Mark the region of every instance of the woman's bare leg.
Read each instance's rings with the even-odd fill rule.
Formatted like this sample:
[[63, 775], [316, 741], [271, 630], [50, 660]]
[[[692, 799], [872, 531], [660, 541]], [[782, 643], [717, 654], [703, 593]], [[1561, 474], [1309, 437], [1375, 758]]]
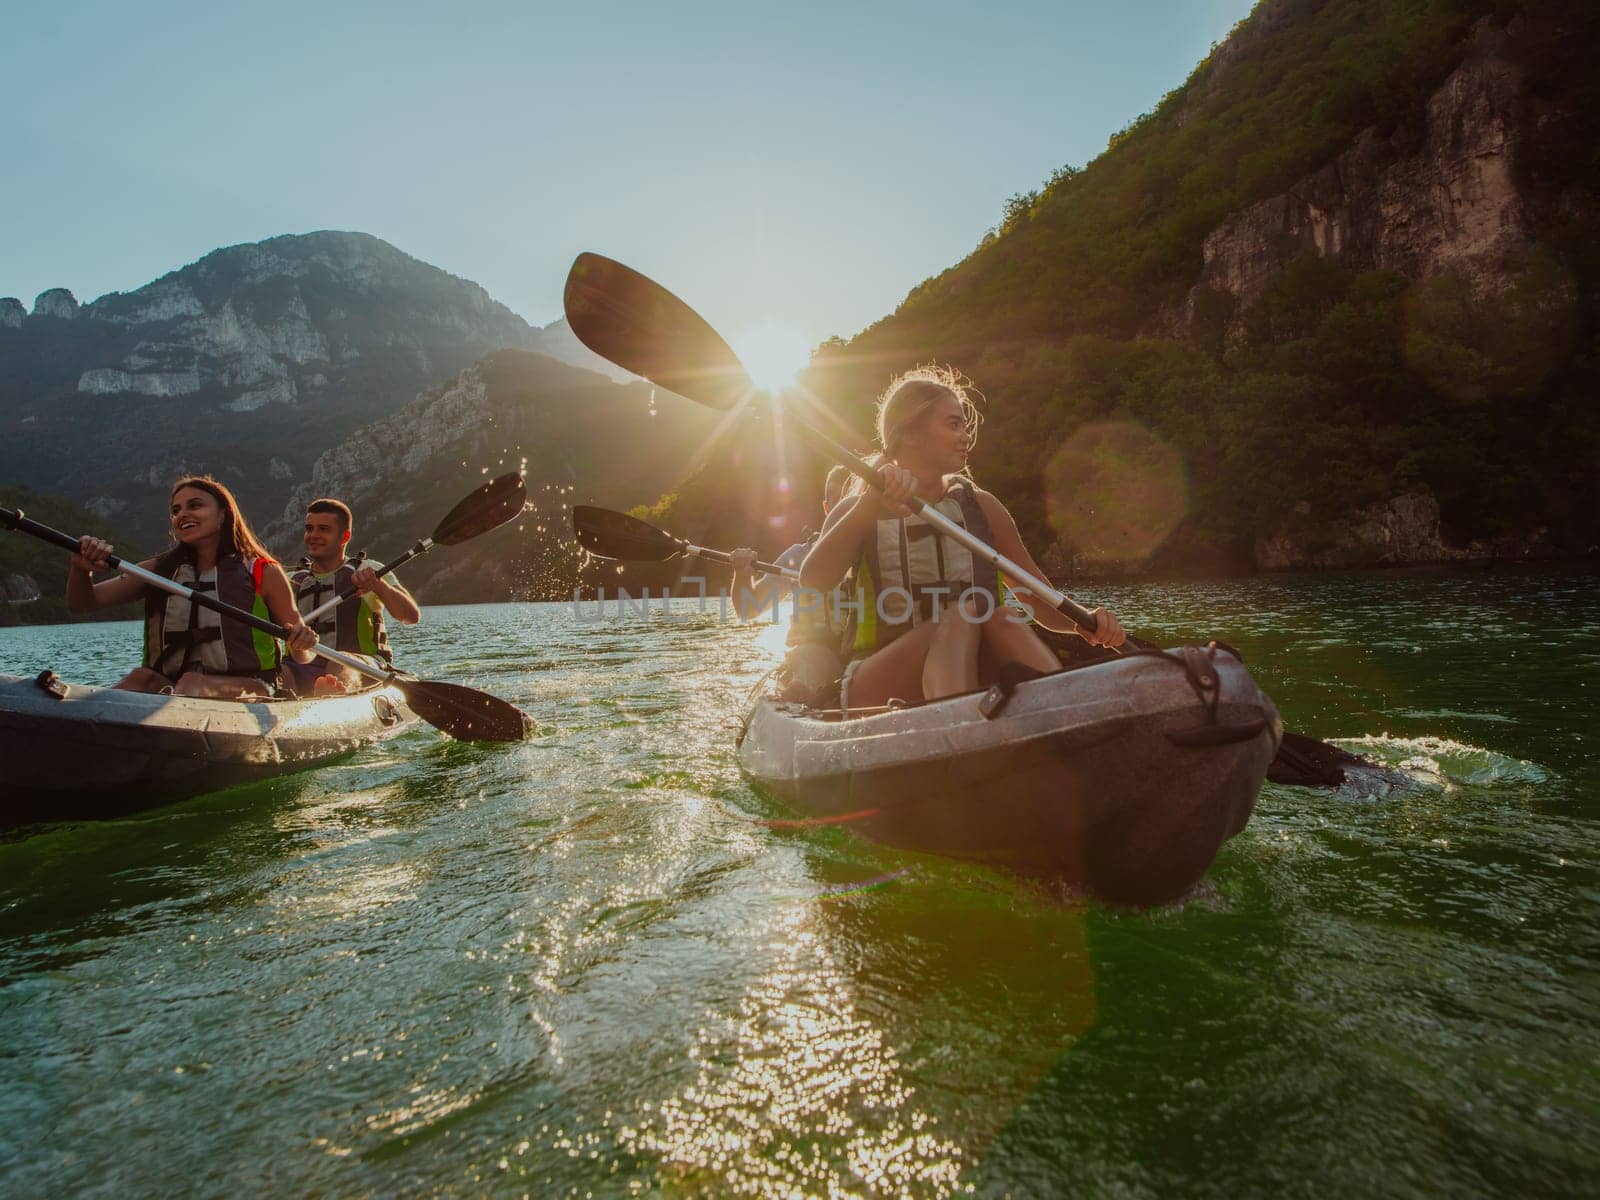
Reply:
[[892, 698], [915, 702], [924, 699], [921, 688], [924, 662], [931, 642], [940, 626], [935, 623], [924, 623], [861, 662], [849, 679], [849, 701], [851, 711], [882, 705]]
[[174, 695], [201, 698], [226, 699], [233, 700], [269, 697], [271, 691], [262, 680], [246, 676], [218, 676], [204, 675], [197, 672], [188, 672], [183, 675], [174, 687]]
[[150, 693], [160, 693], [171, 686], [171, 682], [167, 677], [152, 669], [139, 666], [114, 685], [114, 689]]
[[922, 694], [929, 700], [976, 690], [978, 686], [978, 651], [983, 638], [982, 627], [977, 621], [980, 615], [973, 601], [968, 598], [956, 608], [946, 608], [935, 626], [935, 632], [924, 663], [922, 675]]
[[983, 638], [994, 659], [996, 670], [1010, 662], [1020, 662], [1047, 674], [1061, 670], [1061, 662], [1055, 654], [1034, 632], [1028, 623], [1007, 621], [1006, 610], [1002, 610], [981, 627]]

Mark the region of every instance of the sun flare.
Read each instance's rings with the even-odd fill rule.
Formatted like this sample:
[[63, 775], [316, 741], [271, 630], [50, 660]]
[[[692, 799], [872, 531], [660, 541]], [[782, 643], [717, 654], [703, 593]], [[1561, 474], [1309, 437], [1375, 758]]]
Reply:
[[735, 340], [733, 348], [745, 366], [754, 384], [764, 390], [778, 392], [793, 385], [799, 372], [809, 364], [812, 347], [810, 341], [802, 334], [792, 328], [766, 323], [749, 329]]

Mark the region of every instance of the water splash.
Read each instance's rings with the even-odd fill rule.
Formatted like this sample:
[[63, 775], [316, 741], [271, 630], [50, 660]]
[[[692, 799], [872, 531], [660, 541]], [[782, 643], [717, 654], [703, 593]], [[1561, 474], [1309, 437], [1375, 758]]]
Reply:
[[1384, 734], [1336, 740], [1335, 744], [1394, 769], [1415, 783], [1449, 792], [1463, 786], [1481, 787], [1485, 786], [1539, 784], [1548, 781], [1547, 773], [1536, 764], [1445, 738], [1429, 736], [1417, 737], [1399, 737]]

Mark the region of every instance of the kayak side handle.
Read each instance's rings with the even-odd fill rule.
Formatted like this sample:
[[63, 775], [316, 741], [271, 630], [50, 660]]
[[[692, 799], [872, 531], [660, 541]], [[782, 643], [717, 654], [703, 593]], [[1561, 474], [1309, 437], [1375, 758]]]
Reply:
[[1182, 730], [1168, 730], [1165, 735], [1169, 741], [1176, 745], [1188, 747], [1209, 747], [1227, 745], [1250, 740], [1266, 730], [1267, 722], [1263, 717], [1249, 721], [1230, 723], [1209, 724]]

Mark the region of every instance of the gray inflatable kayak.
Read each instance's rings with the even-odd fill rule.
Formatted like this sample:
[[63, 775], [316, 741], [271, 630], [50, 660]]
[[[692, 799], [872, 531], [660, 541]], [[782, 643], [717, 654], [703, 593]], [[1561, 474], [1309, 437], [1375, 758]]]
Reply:
[[417, 721], [398, 691], [390, 686], [326, 698], [261, 700], [245, 703], [129, 692], [0, 674], [0, 826], [39, 820], [117, 815], [211, 790], [312, 767], [368, 743], [392, 736]]
[[818, 822], [842, 822], [891, 846], [977, 861], [1065, 882], [1068, 886], [1119, 904], [1157, 904], [1181, 897], [1205, 874], [1223, 841], [1244, 828], [1283, 734], [1279, 714], [1237, 657], [1222, 649], [1189, 647], [1168, 652], [1141, 653], [977, 693], [851, 718], [762, 695], [747, 712], [738, 750], [740, 765], [754, 781]]

